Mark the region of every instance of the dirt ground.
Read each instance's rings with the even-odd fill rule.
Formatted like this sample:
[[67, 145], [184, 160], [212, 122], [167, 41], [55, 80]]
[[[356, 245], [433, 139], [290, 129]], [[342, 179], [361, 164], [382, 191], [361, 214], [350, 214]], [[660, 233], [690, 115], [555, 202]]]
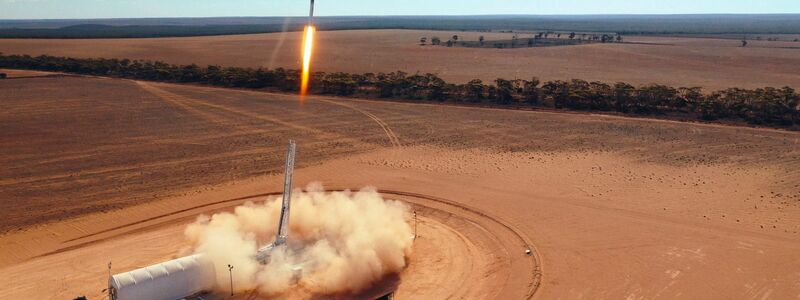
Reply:
[[[386, 198], [406, 201], [421, 213], [420, 230], [408, 268], [396, 278], [390, 278], [365, 293], [395, 290], [398, 298], [590, 298], [797, 298], [800, 294], [800, 134], [791, 132], [592, 115], [503, 110], [313, 97], [301, 105], [295, 96], [98, 78], [50, 77], [0, 81], [0, 224], [5, 232], [0, 238], [0, 272], [14, 275], [0, 290], [0, 297], [29, 299], [68, 298], [81, 294], [101, 298], [110, 260], [118, 273], [187, 253], [182, 229], [198, 215], [224, 210], [280, 192], [283, 151], [289, 137], [299, 140], [295, 187], [318, 181], [333, 190], [376, 186]], [[260, 296], [242, 292], [242, 299]]]
[[1, 69], [0, 68], [0, 73], [3, 73], [7, 75], [7, 78], [21, 78], [34, 77], [53, 76], [58, 75], [55, 73], [38, 71], [28, 70]]
[[[508, 79], [527, 79], [533, 76], [546, 80], [580, 79], [612, 83], [622, 81], [637, 84], [655, 83], [690, 87], [697, 86], [712, 90], [734, 87], [751, 88], [768, 86], [800, 88], [800, 73], [796, 70], [800, 60], [800, 43], [785, 41], [750, 41], [748, 47], [742, 49], [740, 41], [731, 39], [650, 37], [628, 36], [625, 41], [639, 44], [598, 44], [562, 47], [503, 49], [449, 48], [417, 45], [420, 38], [437, 36], [445, 41], [453, 35], [459, 35], [460, 40], [475, 41], [482, 34], [487, 40], [510, 39], [513, 34], [403, 30], [357, 30], [322, 32], [318, 33], [314, 67], [318, 71], [359, 73], [404, 71], [410, 73], [435, 73], [449, 81], [465, 82], [476, 78], [492, 82], [498, 77]], [[96, 57], [162, 60], [170, 63], [274, 68], [281, 67], [296, 69], [300, 66], [299, 55], [301, 33], [284, 33], [186, 38], [67, 40], [8, 39], [0, 41], [0, 52], [8, 54], [44, 54], [77, 57]], [[521, 34], [520, 38], [529, 38], [530, 34]]]

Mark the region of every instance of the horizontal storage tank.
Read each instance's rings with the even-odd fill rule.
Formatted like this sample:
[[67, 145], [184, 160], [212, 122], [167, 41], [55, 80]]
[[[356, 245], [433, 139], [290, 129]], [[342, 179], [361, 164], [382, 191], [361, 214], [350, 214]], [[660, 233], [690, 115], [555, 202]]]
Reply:
[[212, 262], [200, 254], [184, 257], [120, 274], [113, 275], [109, 280], [110, 299], [129, 300], [149, 299], [156, 300], [171, 300], [180, 299], [206, 291], [211, 291], [215, 285], [215, 269]]

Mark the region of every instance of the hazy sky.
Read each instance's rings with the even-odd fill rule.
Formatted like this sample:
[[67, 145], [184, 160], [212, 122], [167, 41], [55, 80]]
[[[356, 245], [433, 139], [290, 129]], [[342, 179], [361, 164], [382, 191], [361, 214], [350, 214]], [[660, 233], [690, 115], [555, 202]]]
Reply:
[[[319, 15], [335, 16], [340, 15], [462, 15], [485, 14], [664, 14], [709, 13], [800, 13], [800, 0], [650, 0], [568, 0], [546, 1], [524, 0], [405, 0], [401, 1], [349, 0], [317, 0], [317, 11]], [[0, 0], [0, 19], [53, 18], [110, 18], [133, 17], [192, 17], [215, 16], [297, 16], [307, 14], [309, 1], [303, 0]]]

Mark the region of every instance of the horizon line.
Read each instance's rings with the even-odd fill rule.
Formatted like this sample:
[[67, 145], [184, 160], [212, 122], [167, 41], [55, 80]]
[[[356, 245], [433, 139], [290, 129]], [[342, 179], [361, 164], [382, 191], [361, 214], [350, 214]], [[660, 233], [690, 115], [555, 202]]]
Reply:
[[[440, 14], [390, 15], [321, 15], [316, 17], [322, 18], [349, 17], [504, 17], [572, 17], [595, 16], [783, 16], [800, 15], [800, 11], [790, 13], [662, 13], [609, 13], [605, 14], [601, 13], [571, 14], [464, 14], [444, 15]], [[230, 16], [175, 16], [153, 17], [98, 17], [76, 18], [0, 18], [0, 21], [48, 21], [71, 20], [119, 20], [142, 19], [208, 19], [231, 18], [307, 18], [307, 16], [301, 15], [265, 16], [232, 15]]]

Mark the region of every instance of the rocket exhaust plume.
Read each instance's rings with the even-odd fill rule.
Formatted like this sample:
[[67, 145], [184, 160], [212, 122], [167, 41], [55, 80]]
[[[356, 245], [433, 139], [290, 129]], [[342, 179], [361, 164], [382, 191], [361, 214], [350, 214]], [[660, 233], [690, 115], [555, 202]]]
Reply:
[[315, 26], [309, 25], [305, 27], [303, 42], [303, 59], [302, 72], [300, 92], [301, 97], [306, 96], [308, 91], [312, 53], [313, 49], [313, 42], [315, 30]]
[[276, 238], [282, 203], [278, 197], [272, 197], [263, 202], [249, 202], [231, 212], [199, 217], [196, 222], [188, 226], [185, 231], [186, 237], [193, 244], [194, 253], [202, 254], [213, 262], [218, 290], [227, 292], [229, 279], [227, 264], [235, 265], [236, 269], [232, 274], [238, 292], [256, 290], [263, 296], [279, 297], [296, 294], [325, 295], [361, 292], [388, 275], [398, 273], [404, 269], [411, 251], [413, 232], [408, 222], [411, 218], [408, 206], [402, 202], [383, 199], [374, 188], [366, 188], [356, 192], [326, 192], [320, 184], [312, 183], [304, 190], [295, 190], [292, 194], [292, 206], [288, 238], [284, 247], [276, 248], [267, 264], [259, 263], [256, 258], [258, 244], [263, 244]]
[[304, 32], [303, 45], [303, 61], [301, 82], [300, 93], [302, 101], [307, 94], [308, 90], [309, 83], [311, 59], [313, 48], [313, 43], [315, 28], [313, 25], [314, 3], [314, 0], [310, 0], [310, 8], [308, 24], [305, 28]]

